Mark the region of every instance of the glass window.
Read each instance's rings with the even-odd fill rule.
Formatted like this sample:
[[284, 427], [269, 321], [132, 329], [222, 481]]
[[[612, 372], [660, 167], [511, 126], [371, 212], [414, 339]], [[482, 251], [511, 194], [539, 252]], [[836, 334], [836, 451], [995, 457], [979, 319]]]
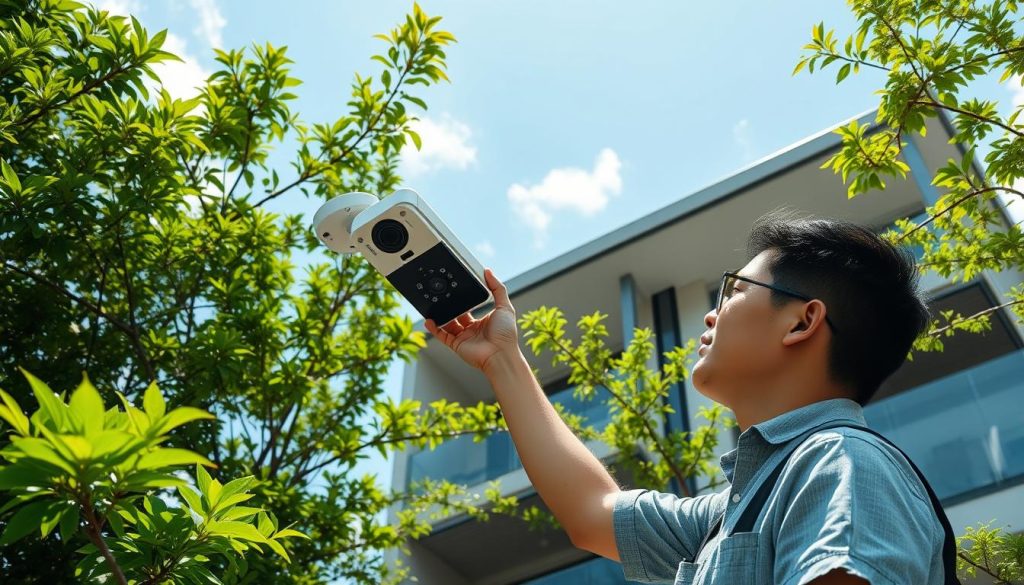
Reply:
[[[1024, 480], [1024, 397], [1024, 355], [1016, 335], [1001, 313], [992, 316], [992, 330], [981, 334], [959, 332], [944, 340], [944, 352], [915, 352], [913, 361], [906, 361], [881, 387], [864, 410], [869, 425], [883, 434], [905, 451], [926, 476], [937, 495], [945, 504], [970, 498], [977, 494]], [[996, 304], [984, 286], [974, 283], [932, 300], [933, 315], [952, 308], [963, 315], [970, 315]]]
[[[492, 480], [523, 467], [509, 432], [496, 432], [483, 441], [474, 441], [473, 435], [466, 435], [447, 440], [433, 450], [423, 450], [408, 456], [407, 488], [410, 483], [429, 478], [437, 480], [442, 479], [469, 485], [474, 485]], [[567, 378], [544, 387], [552, 403], [560, 404], [567, 412], [584, 416], [589, 424], [602, 431], [611, 418], [607, 401], [611, 396], [607, 388], [597, 387], [589, 401], [574, 397], [574, 387], [566, 386]]]
[[[991, 359], [1019, 349], [1021, 344], [1005, 319], [1002, 310], [991, 317], [992, 330], [981, 334], [958, 332], [952, 336], [943, 338], [944, 352], [915, 352], [912, 360], [908, 360], [881, 385], [872, 400], [874, 402], [983, 363]], [[982, 284], [975, 282], [937, 296], [930, 302], [930, 312], [938, 318], [942, 311], [951, 310], [965, 316], [970, 315], [999, 304]]]

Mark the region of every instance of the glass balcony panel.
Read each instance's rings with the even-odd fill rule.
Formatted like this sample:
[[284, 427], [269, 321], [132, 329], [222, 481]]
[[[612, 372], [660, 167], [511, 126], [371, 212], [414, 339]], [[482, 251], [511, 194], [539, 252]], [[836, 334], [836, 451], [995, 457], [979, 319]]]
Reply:
[[865, 417], [872, 428], [882, 433], [905, 451], [925, 475], [940, 500], [957, 497], [979, 489], [990, 488], [1020, 478], [1024, 473], [1024, 396], [1024, 351], [1018, 350], [868, 405], [865, 409]]
[[[456, 483], [474, 485], [492, 480], [523, 467], [510, 436], [507, 432], [497, 432], [481, 442], [474, 442], [471, 435], [462, 436], [445, 442], [432, 451], [426, 450], [410, 455], [408, 466], [408, 483], [430, 478], [436, 480], [444, 479]], [[548, 396], [552, 402], [561, 404], [567, 412], [585, 416], [589, 424], [601, 431], [609, 421], [609, 410], [605, 403], [610, 396], [608, 390], [602, 387], [596, 388], [591, 400], [581, 400], [573, 397], [573, 388], [571, 387]]]

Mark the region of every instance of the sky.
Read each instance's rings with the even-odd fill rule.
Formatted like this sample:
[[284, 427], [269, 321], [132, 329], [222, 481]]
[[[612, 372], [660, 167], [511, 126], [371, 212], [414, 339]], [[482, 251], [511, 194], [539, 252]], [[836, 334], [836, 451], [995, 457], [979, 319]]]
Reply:
[[[857, 24], [845, 2], [816, 0], [708, 2], [649, 1], [635, 2], [425, 0], [419, 4], [428, 15], [444, 17], [437, 27], [452, 32], [459, 41], [446, 50], [450, 82], [418, 90], [430, 109], [412, 108], [423, 144], [420, 152], [410, 145], [403, 152], [403, 185], [418, 190], [464, 243], [505, 281], [677, 200], [795, 142], [877, 106], [884, 73], [867, 67], [836, 86], [834, 66], [823, 73], [791, 75], [815, 24], [823, 20], [843, 41]], [[355, 73], [377, 74], [381, 67], [369, 57], [384, 50], [385, 43], [372, 37], [401, 23], [413, 3], [390, 0], [365, 1], [167, 0], [95, 0], [100, 9], [137, 16], [150, 32], [169, 30], [164, 48], [182, 57], [185, 62], [158, 64], [158, 72], [172, 95], [188, 97], [215, 67], [213, 48], [241, 48], [256, 43], [287, 47], [295, 76], [303, 80], [290, 107], [307, 123], [332, 121], [344, 113]], [[994, 76], [975, 81], [969, 95], [998, 100], [1003, 114], [1024, 100], [1019, 77], [1002, 84]], [[321, 202], [294, 191], [272, 202], [271, 210], [312, 216]], [[295, 151], [294, 143], [282, 145], [269, 159], [284, 183], [296, 175], [290, 165]], [[376, 457], [360, 467], [390, 486], [391, 465]], [[401, 395], [402, 363], [394, 363], [384, 389], [397, 400]], [[1017, 222], [1024, 218], [1024, 202], [1007, 207]], [[401, 310], [415, 321], [421, 319], [407, 302]]]

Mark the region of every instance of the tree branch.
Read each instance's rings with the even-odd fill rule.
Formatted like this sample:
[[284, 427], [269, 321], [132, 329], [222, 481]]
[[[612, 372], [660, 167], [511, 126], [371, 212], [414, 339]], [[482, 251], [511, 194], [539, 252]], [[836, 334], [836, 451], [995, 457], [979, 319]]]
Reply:
[[[411, 53], [394, 88], [386, 99], [383, 106], [371, 122], [349, 147], [344, 148], [341, 153], [329, 159], [326, 166], [331, 166], [337, 164], [346, 158], [362, 141], [377, 124], [397, 94], [412, 66], [416, 53]], [[323, 171], [311, 171], [307, 167], [296, 180], [270, 193], [253, 206], [258, 207], [311, 178], [316, 176]], [[420, 46], [424, 34], [421, 30], [419, 42], [415, 46]]]
[[101, 534], [103, 523], [96, 515], [89, 495], [87, 492], [80, 503], [83, 510], [87, 524], [86, 527], [86, 533], [90, 540], [99, 550], [118, 583], [121, 585], [127, 585], [127, 580], [123, 572], [106, 543]]
[[1024, 299], [1017, 299], [1019, 300], [1010, 301], [997, 306], [988, 308], [978, 312], [970, 316], [961, 318], [949, 323], [949, 325], [928, 332], [927, 335], [931, 337], [937, 337], [945, 331], [959, 324], [997, 311], [1003, 308], [1020, 304], [1024, 304]]
[[1024, 198], [1024, 192], [1008, 187], [994, 186], [980, 189], [975, 189], [970, 191], [955, 201], [938, 213], [930, 217], [910, 230], [901, 235], [897, 240], [897, 244], [901, 242], [907, 237], [919, 230], [937, 218], [947, 213], [968, 199], [974, 196], [993, 191], [1004, 191], [1015, 194]]
[[990, 124], [1000, 127], [1017, 136], [1024, 138], [1024, 133], [1004, 123], [997, 119], [984, 117], [978, 114], [939, 102], [934, 100], [924, 101], [915, 99], [908, 102], [913, 104], [929, 106], [947, 110]]

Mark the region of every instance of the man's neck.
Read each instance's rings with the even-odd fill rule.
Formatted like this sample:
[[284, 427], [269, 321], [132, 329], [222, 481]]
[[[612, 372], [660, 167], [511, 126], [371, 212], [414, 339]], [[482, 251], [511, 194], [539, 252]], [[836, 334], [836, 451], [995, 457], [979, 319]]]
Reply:
[[778, 400], [767, 402], [747, 403], [732, 409], [741, 433], [751, 426], [758, 424], [804, 406], [825, 400], [849, 396], [836, 392], [822, 393], [793, 393]]

